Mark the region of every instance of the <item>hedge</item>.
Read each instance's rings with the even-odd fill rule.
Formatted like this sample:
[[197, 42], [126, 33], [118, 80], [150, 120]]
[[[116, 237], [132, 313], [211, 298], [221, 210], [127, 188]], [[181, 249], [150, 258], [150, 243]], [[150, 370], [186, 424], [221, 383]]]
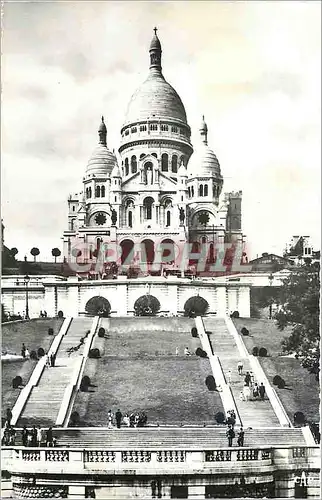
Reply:
[[38, 358], [42, 357], [43, 355], [44, 357], [45, 352], [43, 348], [41, 347], [39, 347], [37, 351]]
[[76, 424], [78, 424], [80, 420], [80, 417], [78, 412], [77, 411], [73, 411], [70, 417], [70, 419], [71, 423]]
[[100, 352], [98, 348], [92, 348], [94, 349], [90, 349], [88, 358], [96, 359], [100, 358]]
[[32, 360], [36, 360], [38, 359], [37, 354], [35, 350], [32, 350], [30, 354], [30, 359]]
[[215, 419], [218, 424], [223, 424], [225, 421], [225, 416], [223, 412], [217, 412], [215, 415]]
[[199, 347], [198, 347], [195, 352], [196, 355], [200, 357], [205, 358], [207, 357], [207, 353], [204, 350]]
[[230, 317], [233, 318], [239, 318], [239, 316], [240, 316], [238, 311], [234, 311], [231, 315]]
[[208, 375], [205, 380], [205, 383], [209, 391], [215, 391], [216, 389], [216, 383], [214, 378], [213, 375]]
[[58, 311], [58, 314], [57, 314], [59, 318], [63, 318], [64, 316], [63, 311], [59, 310], [61, 311]]
[[281, 389], [285, 388], [285, 386], [286, 384], [284, 379], [282, 377], [281, 379], [277, 385], [279, 389]]
[[198, 337], [198, 332], [196, 327], [192, 327], [191, 330], [192, 337]]
[[12, 387], [15, 389], [22, 385], [22, 378], [21, 376], [17, 376], [12, 379]]
[[254, 356], [258, 356], [259, 349], [257, 348], [259, 347], [253, 347], [252, 352], [252, 353]]
[[242, 327], [241, 332], [242, 335], [247, 336], [249, 335], [249, 331], [246, 327]]
[[48, 328], [48, 335], [53, 335], [54, 333], [54, 332], [53, 328], [49, 327], [51, 328]]
[[300, 411], [298, 411], [294, 413], [294, 423], [298, 424], [302, 424], [305, 423], [306, 419], [304, 413]]
[[283, 378], [278, 375], [275, 375], [273, 378], [273, 385], [279, 386], [278, 385], [279, 383], [282, 379]]
[[261, 357], [266, 357], [267, 355], [267, 349], [263, 347], [261, 347], [258, 352], [258, 355]]
[[105, 334], [105, 329], [102, 327], [100, 327], [98, 331], [98, 337], [100, 338], [104, 338]]

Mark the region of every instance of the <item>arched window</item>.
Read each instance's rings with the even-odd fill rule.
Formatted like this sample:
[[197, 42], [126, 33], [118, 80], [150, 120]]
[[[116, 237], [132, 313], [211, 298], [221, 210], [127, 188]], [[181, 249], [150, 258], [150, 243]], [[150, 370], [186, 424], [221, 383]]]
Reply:
[[152, 153], [151, 157], [152, 156], [155, 156], [153, 157], [157, 158], [157, 154], [156, 153]]
[[191, 197], [194, 197], [194, 188], [192, 185], [191, 190]]
[[185, 160], [184, 156], [182, 156], [180, 157], [180, 161], [179, 165], [181, 165], [183, 163], [185, 167]]
[[168, 171], [168, 155], [167, 153], [163, 153], [161, 159], [161, 170], [164, 172]]
[[127, 176], [129, 173], [129, 161], [127, 157], [125, 160], [125, 175]]
[[202, 197], [203, 195], [203, 187], [202, 183], [199, 187], [199, 196]]
[[131, 158], [131, 172], [132, 174], [137, 172], [137, 160], [135, 155], [134, 154]]
[[132, 228], [133, 220], [133, 218], [132, 211], [129, 211], [128, 214], [128, 225], [131, 229]]
[[143, 153], [140, 155], [140, 160], [142, 160], [146, 155]]
[[96, 198], [100, 197], [100, 186], [96, 186], [95, 193], [95, 197], [98, 197]]
[[172, 171], [173, 173], [177, 173], [177, 165], [178, 159], [177, 155], [173, 155], [172, 158]]
[[203, 237], [202, 237], [201, 241], [204, 245], [207, 241], [207, 238], [205, 236]]
[[93, 188], [89, 187], [89, 198], [93, 197], [92, 196], [92, 189]]
[[147, 220], [151, 220], [152, 218], [152, 207], [154, 202], [153, 198], [149, 197], [147, 199], [146, 197], [143, 203], [145, 210], [145, 219]]
[[190, 186], [189, 188], [188, 186], [188, 196], [190, 199], [191, 195]]
[[208, 185], [205, 185], [204, 188], [204, 196], [208, 196]]
[[101, 186], [101, 197], [105, 197], [105, 186]]
[[166, 216], [166, 225], [168, 228], [171, 224], [171, 214], [170, 210], [168, 210]]

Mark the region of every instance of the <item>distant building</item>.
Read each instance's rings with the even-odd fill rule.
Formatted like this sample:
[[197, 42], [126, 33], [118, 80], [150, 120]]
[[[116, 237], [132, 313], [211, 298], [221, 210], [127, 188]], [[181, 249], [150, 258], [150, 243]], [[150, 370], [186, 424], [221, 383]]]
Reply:
[[259, 272], [276, 272], [282, 269], [285, 269], [295, 264], [291, 259], [274, 254], [270, 253], [263, 253], [261, 257], [249, 261], [249, 264], [252, 265], [252, 271]]
[[312, 263], [320, 261], [320, 251], [314, 251], [310, 236], [293, 236], [290, 243], [286, 247], [284, 257], [293, 261], [297, 265], [303, 264], [305, 258], [311, 258]]

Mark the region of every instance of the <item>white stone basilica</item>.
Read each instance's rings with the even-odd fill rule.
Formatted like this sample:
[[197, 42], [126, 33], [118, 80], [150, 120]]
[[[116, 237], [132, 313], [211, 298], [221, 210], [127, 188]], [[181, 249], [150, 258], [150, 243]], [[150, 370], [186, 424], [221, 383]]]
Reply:
[[122, 262], [126, 258], [134, 244], [144, 243], [149, 263], [153, 261], [156, 245], [163, 242], [181, 245], [185, 242], [194, 242], [196, 252], [201, 243], [209, 243], [211, 261], [217, 242], [242, 241], [241, 220], [241, 192], [222, 195], [223, 179], [217, 157], [208, 145], [206, 124], [203, 117], [199, 130], [200, 134], [199, 143], [194, 150], [190, 140], [191, 130], [188, 124], [184, 106], [178, 94], [163, 76], [161, 64], [161, 44], [155, 32], [150, 45], [150, 65], [148, 77], [131, 98], [121, 131], [120, 160], [107, 147], [107, 132], [103, 117], [98, 131], [99, 142], [88, 163], [83, 181], [83, 193], [68, 196], [68, 229], [64, 233], [64, 254], [66, 259], [73, 260], [73, 249], [80, 241], [89, 247], [82, 255], [84, 262], [90, 260], [104, 242], [116, 243], [122, 247]]

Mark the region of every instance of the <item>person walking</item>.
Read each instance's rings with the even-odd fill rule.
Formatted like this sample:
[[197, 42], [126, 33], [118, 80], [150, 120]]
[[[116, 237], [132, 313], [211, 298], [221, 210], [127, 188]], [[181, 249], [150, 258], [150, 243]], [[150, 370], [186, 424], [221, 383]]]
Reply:
[[177, 357], [179, 354], [179, 349], [180, 348], [176, 347], [175, 354]]
[[46, 433], [46, 445], [47, 447], [51, 447], [53, 444], [53, 434], [52, 427], [49, 427]]
[[53, 353], [51, 353], [49, 358], [50, 362], [50, 366], [53, 367], [54, 366], [53, 361]]
[[189, 356], [191, 356], [191, 352], [190, 352], [188, 347], [185, 347], [184, 351], [184, 355]]
[[48, 368], [50, 367], [50, 359], [48, 353], [48, 351], [45, 355], [45, 367]]
[[251, 377], [249, 372], [247, 371], [244, 379], [245, 385], [249, 386], [251, 381]]
[[254, 375], [252, 371], [250, 373], [250, 385], [253, 386], [255, 381], [254, 379]]
[[38, 426], [37, 431], [37, 442], [39, 448], [42, 444], [43, 438], [43, 432], [40, 426]]
[[241, 361], [239, 361], [237, 365], [238, 374], [241, 376], [243, 371], [243, 362]]
[[253, 395], [254, 399], [257, 399], [259, 396], [259, 388], [257, 383], [254, 383], [253, 390]]
[[24, 343], [22, 343], [22, 347], [21, 352], [22, 357], [25, 358], [25, 356], [26, 348]]
[[244, 445], [244, 434], [245, 434], [242, 426], [241, 428], [240, 426], [240, 430], [238, 434], [237, 442], [238, 446], [239, 446], [243, 447]]
[[30, 353], [28, 349], [29, 348], [26, 348], [25, 353], [25, 357], [26, 359], [30, 359]]
[[261, 383], [261, 386], [260, 384], [258, 391], [259, 389], [259, 392], [261, 400], [264, 400], [265, 398], [266, 391], [265, 387], [263, 383]]
[[121, 428], [122, 413], [121, 413], [120, 409], [118, 409], [115, 415], [117, 427], [118, 429]]
[[6, 419], [9, 425], [10, 423], [11, 425], [12, 416], [12, 412], [10, 408], [7, 408], [6, 413]]
[[22, 430], [22, 442], [23, 446], [25, 446], [26, 447], [28, 443], [28, 436], [29, 432], [26, 426], [24, 426]]
[[231, 447], [232, 447], [233, 440], [235, 437], [235, 433], [232, 427], [229, 426], [228, 431], [227, 429], [226, 435], [228, 439], [228, 446]]
[[231, 370], [228, 370], [227, 375], [227, 384], [230, 385], [231, 385], [232, 379], [232, 375]]
[[243, 389], [243, 392], [246, 403], [247, 402], [249, 401], [251, 393], [250, 391], [250, 387], [247, 385], [245, 385]]
[[128, 414], [125, 414], [124, 419], [123, 417], [124, 424], [128, 427], [130, 427], [130, 419]]
[[108, 427], [109, 429], [113, 428], [112, 419], [113, 421], [113, 414], [111, 410], [111, 408], [108, 412], [107, 416], [108, 420]]

